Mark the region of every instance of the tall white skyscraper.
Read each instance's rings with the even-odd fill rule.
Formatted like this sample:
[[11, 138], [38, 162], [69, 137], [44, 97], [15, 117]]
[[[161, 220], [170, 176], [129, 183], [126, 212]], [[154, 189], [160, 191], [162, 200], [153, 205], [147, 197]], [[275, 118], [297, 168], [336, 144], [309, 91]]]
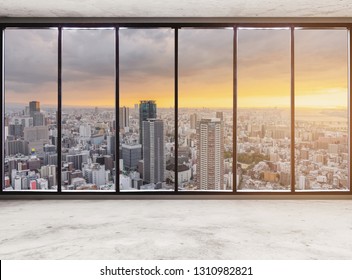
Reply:
[[81, 125], [80, 124], [79, 130], [81, 139], [82, 138], [86, 138], [86, 139], [91, 137], [91, 126], [89, 124], [85, 123]]
[[197, 130], [198, 155], [197, 158], [197, 185], [200, 190], [221, 190], [224, 186], [224, 140], [223, 123], [220, 119], [214, 118], [216, 119], [203, 119], [198, 123]]

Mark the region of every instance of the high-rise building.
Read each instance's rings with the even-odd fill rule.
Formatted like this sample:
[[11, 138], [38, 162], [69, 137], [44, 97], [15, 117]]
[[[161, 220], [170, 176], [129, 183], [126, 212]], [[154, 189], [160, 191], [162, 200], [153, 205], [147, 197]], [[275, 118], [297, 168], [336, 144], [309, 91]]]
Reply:
[[92, 163], [94, 164], [84, 164], [83, 169], [83, 176], [87, 183], [89, 183], [93, 184], [97, 186], [105, 185], [106, 183], [105, 165], [101, 165], [97, 163]]
[[44, 163], [47, 165], [57, 165], [57, 154], [55, 153], [51, 153], [53, 154], [45, 154]]
[[91, 137], [91, 126], [89, 124], [83, 123], [85, 124], [80, 125], [79, 130], [81, 139], [82, 138], [87, 139]]
[[200, 190], [219, 190], [223, 189], [224, 183], [224, 141], [223, 122], [218, 119], [203, 119], [198, 123], [197, 132], [198, 151], [197, 162], [197, 185]]
[[43, 113], [39, 112], [34, 112], [32, 116], [33, 118], [33, 126], [41, 126], [45, 125], [45, 117]]
[[48, 165], [44, 166], [41, 166], [40, 171], [41, 177], [46, 179], [49, 180], [49, 187], [55, 186], [57, 184], [56, 181], [56, 166], [54, 165]]
[[40, 102], [38, 101], [30, 101], [29, 104], [29, 112], [31, 117], [34, 117], [34, 115], [36, 112], [40, 112]]
[[8, 127], [8, 135], [11, 135], [15, 137], [15, 139], [22, 137], [23, 137], [24, 125], [23, 127], [22, 123], [20, 124], [10, 124]]
[[104, 155], [103, 157], [104, 161], [103, 164], [105, 165], [105, 169], [107, 170], [111, 170], [109, 171], [112, 172], [114, 168], [114, 164], [113, 157], [110, 155]]
[[122, 144], [122, 157], [123, 161], [124, 169], [128, 171], [133, 170], [137, 170], [139, 160], [141, 160], [141, 156], [142, 146], [141, 144], [136, 144], [132, 145], [126, 144]]
[[88, 156], [89, 155], [85, 154], [81, 153], [82, 154], [68, 155], [66, 157], [66, 161], [69, 162], [73, 163], [74, 169], [79, 170], [83, 169], [82, 168], [82, 164], [85, 162], [87, 162]]
[[223, 112], [216, 112], [216, 118], [220, 119], [220, 121], [223, 121], [224, 120], [224, 116]]
[[121, 129], [125, 129], [123, 128], [129, 127], [129, 108], [124, 106], [124, 107], [119, 108], [119, 128]]
[[8, 156], [11, 155], [21, 154], [24, 155], [28, 155], [29, 151], [28, 146], [28, 141], [22, 140], [18, 140], [8, 141], [7, 139], [6, 144], [6, 153]]
[[190, 115], [190, 128], [192, 129], [196, 129], [197, 126], [198, 116], [196, 113], [194, 113]]
[[148, 119], [143, 122], [143, 158], [144, 162], [143, 167], [143, 180], [148, 183], [160, 183], [164, 181], [165, 164], [164, 149], [164, 124], [162, 120], [158, 119]]
[[30, 112], [29, 111], [29, 106], [25, 106], [24, 112], [23, 110], [24, 115], [29, 116]]
[[140, 144], [144, 143], [143, 142], [143, 132], [142, 134], [143, 121], [145, 121], [148, 119], [154, 119], [158, 116], [156, 116], [157, 112], [157, 109], [155, 101], [151, 100], [142, 100], [141, 102], [140, 100], [139, 111], [139, 136]]
[[116, 136], [114, 135], [108, 135], [107, 138], [107, 154], [109, 155], [113, 155], [113, 157], [115, 157], [116, 147]]

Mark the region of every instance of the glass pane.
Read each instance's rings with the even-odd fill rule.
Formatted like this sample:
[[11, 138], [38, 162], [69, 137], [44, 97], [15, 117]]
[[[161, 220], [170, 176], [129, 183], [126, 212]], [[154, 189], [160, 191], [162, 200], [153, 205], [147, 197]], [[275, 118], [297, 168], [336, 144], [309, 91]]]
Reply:
[[347, 41], [348, 35], [346, 30], [295, 30], [295, 85], [296, 89], [295, 104], [295, 177], [297, 190], [349, 190], [348, 173], [349, 160], [348, 149], [348, 46]]
[[120, 33], [120, 84], [119, 135], [120, 143], [119, 147], [120, 167], [120, 191], [133, 191], [174, 190], [174, 184], [173, 173], [168, 171], [174, 164], [175, 157], [174, 152], [175, 139], [174, 118], [174, 31], [170, 29], [122, 29]]
[[62, 167], [62, 190], [82, 191], [107, 191], [115, 189], [115, 159], [116, 155], [115, 116], [115, 31], [108, 29], [64, 29], [63, 34], [63, 55], [62, 70], [63, 76], [62, 89], [62, 157], [61, 161]]
[[181, 29], [179, 33], [179, 87], [178, 144], [178, 184], [179, 190], [190, 191], [222, 191], [231, 190], [233, 186], [233, 175], [232, 171], [233, 159], [233, 30], [221, 29], [214, 30], [196, 29]]
[[238, 29], [238, 100], [237, 123], [237, 189], [247, 191], [284, 191], [290, 189], [290, 133], [290, 36], [290, 29]]
[[57, 41], [58, 31], [54, 29], [33, 30], [15, 29], [5, 29], [5, 129], [5, 152], [4, 189], [20, 191], [29, 190], [36, 191], [57, 190], [57, 126], [56, 120], [57, 108]]

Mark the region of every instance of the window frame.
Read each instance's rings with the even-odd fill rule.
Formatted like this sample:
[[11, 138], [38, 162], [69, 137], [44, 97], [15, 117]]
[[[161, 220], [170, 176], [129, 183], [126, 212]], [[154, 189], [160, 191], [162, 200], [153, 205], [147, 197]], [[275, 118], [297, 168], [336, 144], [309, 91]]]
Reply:
[[[76, 18], [72, 19], [62, 18], [6, 18], [2, 18], [0, 22], [0, 76], [1, 120], [0, 139], [2, 151], [4, 151], [4, 137], [5, 79], [5, 62], [4, 46], [5, 40], [4, 36], [6, 28], [39, 29], [58, 28], [58, 75], [57, 79], [58, 121], [58, 143], [57, 147], [58, 155], [58, 188], [56, 192], [38, 191], [3, 191], [4, 167], [4, 157], [0, 158], [1, 185], [0, 192], [0, 198], [5, 198], [13, 195], [17, 198], [24, 197], [41, 197], [45, 196], [51, 198], [65, 197], [92, 196], [102, 198], [134, 196], [145, 196], [149, 197], [162, 195], [166, 197], [179, 196], [188, 196], [241, 197], [246, 196], [277, 197], [309, 196], [316, 195], [324, 197], [331, 196], [352, 196], [351, 177], [351, 158], [352, 136], [351, 129], [352, 103], [351, 92], [352, 70], [352, 19], [334, 18], [326, 18], [306, 19], [302, 18], [292, 19], [270, 19], [252, 18], [236, 20], [206, 18], [202, 19], [176, 18], [171, 21], [166, 19], [136, 18], [115, 19], [111, 18]], [[237, 59], [237, 50], [238, 46], [237, 33], [238, 28], [290, 28], [291, 34], [291, 74], [290, 79], [291, 146], [291, 189], [287, 191], [238, 191], [236, 185], [237, 172], [236, 164], [233, 165], [233, 186], [232, 191], [178, 191], [178, 175], [175, 176], [175, 190], [171, 192], [159, 191], [120, 191], [119, 182], [119, 176], [116, 176], [115, 192], [75, 191], [61, 191], [61, 141], [62, 137], [61, 128], [62, 104], [62, 34], [63, 28], [114, 28], [115, 32], [115, 110], [116, 122], [118, 122], [119, 97], [120, 93], [119, 68], [119, 30], [123, 28], [169, 28], [174, 29], [174, 105], [175, 127], [175, 155], [178, 156], [178, 87], [179, 83], [178, 50], [178, 30], [185, 28], [220, 29], [226, 28], [233, 30], [233, 118], [234, 122], [233, 129], [233, 156], [237, 156]], [[295, 143], [295, 61], [294, 34], [295, 28], [314, 29], [331, 29], [342, 28], [346, 30], [348, 35], [348, 59], [347, 63], [348, 67], [348, 150], [349, 155], [348, 178], [350, 189], [345, 191], [313, 191], [295, 192], [295, 159], [294, 155]], [[116, 160], [116, 171], [120, 171], [120, 161]], [[116, 148], [119, 144], [119, 138], [116, 136]], [[179, 171], [176, 164], [175, 175]]]

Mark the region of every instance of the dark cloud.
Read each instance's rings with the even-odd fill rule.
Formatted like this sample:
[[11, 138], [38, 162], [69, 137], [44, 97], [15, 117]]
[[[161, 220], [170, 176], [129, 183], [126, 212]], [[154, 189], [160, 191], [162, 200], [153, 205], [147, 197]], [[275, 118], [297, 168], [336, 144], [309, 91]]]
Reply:
[[120, 78], [121, 82], [132, 83], [143, 83], [151, 80], [156, 81], [159, 79], [172, 78], [174, 77], [174, 31], [171, 29], [121, 29], [120, 33]]
[[[15, 102], [20, 101], [27, 102], [27, 99], [35, 99], [50, 103], [55, 103], [58, 96], [47, 96], [57, 91], [58, 40], [57, 42], [58, 32], [56, 29], [39, 30], [23, 29], [9, 29], [5, 31], [5, 82], [7, 95], [6, 96], [7, 100]], [[63, 57], [62, 66], [64, 95], [72, 88], [81, 88], [83, 92], [88, 88], [91, 89], [98, 88], [109, 83], [108, 79], [114, 80], [115, 66], [115, 43], [114, 30], [102, 30], [98, 29], [90, 30], [73, 30], [63, 30]]]
[[[45, 98], [45, 93], [57, 90], [57, 30], [32, 30], [6, 29], [5, 34], [5, 79], [6, 91], [14, 93], [18, 96], [28, 93], [32, 98], [34, 93], [40, 98]], [[71, 29], [63, 31], [63, 90], [76, 89], [97, 89], [107, 84], [113, 84], [115, 69], [115, 30], [97, 29], [90, 30]], [[126, 86], [131, 85], [142, 88], [145, 83], [153, 83], [164, 84], [174, 78], [174, 30], [165, 29], [120, 29], [120, 81]], [[190, 83], [203, 80], [203, 84], [232, 82], [233, 44], [233, 31], [225, 29], [180, 29], [179, 34], [179, 66], [180, 82], [186, 81]], [[241, 75], [248, 77], [256, 73], [261, 73], [261, 78], [282, 78], [288, 76], [290, 69], [290, 30], [238, 30], [238, 64]], [[320, 77], [339, 76], [347, 70], [347, 30], [342, 30], [297, 30], [295, 34], [296, 69], [304, 76], [308, 72], [322, 73]]]
[[229, 78], [232, 74], [233, 62], [233, 31], [225, 29], [181, 29], [179, 32], [179, 66], [180, 80], [185, 79], [193, 79], [191, 78], [203, 79], [205, 83], [222, 82]]
[[24, 94], [30, 92], [30, 93], [41, 88], [55, 88], [57, 80], [57, 30], [48, 29], [44, 30], [35, 30], [7, 29], [5, 32], [5, 82], [6, 90]]
[[68, 83], [72, 82], [76, 83], [94, 80], [99, 80], [108, 77], [114, 80], [115, 66], [115, 34], [114, 30], [106, 29], [63, 29], [63, 55], [62, 59], [63, 71], [63, 82]]

